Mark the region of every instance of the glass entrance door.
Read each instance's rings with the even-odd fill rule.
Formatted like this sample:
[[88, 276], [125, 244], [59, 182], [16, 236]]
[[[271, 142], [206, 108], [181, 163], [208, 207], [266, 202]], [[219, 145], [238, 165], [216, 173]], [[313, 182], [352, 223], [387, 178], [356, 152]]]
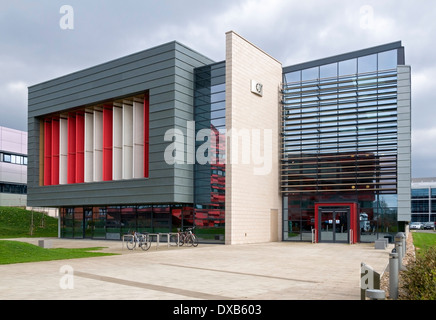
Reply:
[[319, 242], [347, 243], [349, 242], [349, 220], [350, 212], [348, 207], [339, 208], [329, 207], [323, 207], [318, 210], [319, 218]]

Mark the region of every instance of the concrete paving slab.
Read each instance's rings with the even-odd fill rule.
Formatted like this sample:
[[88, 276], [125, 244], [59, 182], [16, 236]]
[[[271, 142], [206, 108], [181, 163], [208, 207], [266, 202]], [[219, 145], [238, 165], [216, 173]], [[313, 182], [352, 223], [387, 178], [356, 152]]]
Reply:
[[[118, 241], [52, 239], [52, 248], [105, 247], [104, 251], [119, 254], [114, 256], [7, 265], [0, 265], [0, 300], [7, 300], [265, 300], [360, 300], [360, 266], [362, 262], [370, 266], [376, 271], [382, 274], [387, 267], [392, 244], [384, 250], [376, 250], [373, 244], [321, 244], [281, 242], [227, 246], [201, 244], [197, 247], [178, 247], [161, 244], [158, 248], [154, 243], [149, 251], [135, 250], [128, 250]], [[37, 245], [39, 239], [15, 239]]]

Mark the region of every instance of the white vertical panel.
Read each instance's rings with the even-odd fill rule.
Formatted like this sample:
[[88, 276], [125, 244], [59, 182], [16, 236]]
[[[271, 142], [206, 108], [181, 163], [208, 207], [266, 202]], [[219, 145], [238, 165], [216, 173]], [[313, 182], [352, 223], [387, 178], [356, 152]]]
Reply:
[[398, 210], [397, 217], [398, 221], [411, 221], [411, 163], [412, 159], [411, 128], [412, 118], [411, 105], [412, 101], [411, 92], [411, 66], [398, 66], [397, 69], [398, 74], [397, 89], [397, 107], [398, 119], [397, 123], [398, 137], [398, 159], [397, 163], [398, 177], [398, 181], [397, 183], [398, 189], [397, 193], [398, 197]]
[[122, 170], [122, 179], [132, 179], [133, 175], [133, 108], [131, 102], [126, 101], [123, 105], [123, 136], [122, 134], [123, 142], [122, 150], [123, 156], [122, 161], [123, 165]]
[[60, 150], [59, 177], [59, 183], [62, 184], [67, 184], [68, 168], [68, 120], [65, 118], [60, 118], [60, 135], [59, 139], [60, 143]]
[[94, 116], [91, 109], [91, 111], [86, 110], [85, 115], [85, 135], [84, 139], [85, 145], [84, 173], [85, 182], [92, 182], [94, 179], [93, 169], [94, 165], [94, 160], [93, 156], [94, 150]]
[[94, 125], [93, 140], [94, 138], [93, 146], [94, 150], [93, 155], [93, 176], [94, 174], [93, 180], [98, 182], [103, 180], [102, 168], [103, 158], [103, 114], [101, 110], [94, 110], [94, 115], [93, 117]]
[[122, 158], [122, 136], [123, 132], [122, 123], [122, 108], [114, 104], [113, 113], [113, 180], [122, 180], [122, 165], [123, 167]]
[[143, 102], [134, 101], [133, 106], [133, 178], [144, 178], [144, 107]]

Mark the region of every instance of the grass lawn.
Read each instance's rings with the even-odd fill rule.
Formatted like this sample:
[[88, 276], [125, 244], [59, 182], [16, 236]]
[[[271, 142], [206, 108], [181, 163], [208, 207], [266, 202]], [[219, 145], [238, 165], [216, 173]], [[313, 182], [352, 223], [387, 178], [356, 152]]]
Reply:
[[[5, 238], [36, 237], [57, 237], [58, 233], [58, 219], [43, 214], [39, 212], [33, 212], [21, 208], [5, 207], [0, 207], [0, 238], [5, 239]], [[33, 219], [32, 236], [30, 232]]]
[[436, 247], [436, 233], [435, 233], [414, 232], [413, 233], [413, 242], [415, 247], [419, 250], [425, 250], [429, 248], [430, 247]]
[[34, 262], [56, 260], [70, 259], [94, 257], [113, 255], [116, 255], [111, 253], [94, 252], [103, 248], [99, 247], [74, 249], [58, 248], [52, 249], [47, 249], [27, 243], [16, 241], [0, 240], [0, 264], [9, 264], [30, 262]]

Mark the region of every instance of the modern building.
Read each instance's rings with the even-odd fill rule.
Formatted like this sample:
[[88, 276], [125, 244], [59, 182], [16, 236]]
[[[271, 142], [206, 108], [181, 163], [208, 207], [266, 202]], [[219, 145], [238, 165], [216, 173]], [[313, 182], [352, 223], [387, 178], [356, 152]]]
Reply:
[[436, 222], [436, 178], [413, 178], [412, 181], [412, 192], [411, 194], [412, 198], [411, 202], [412, 222]]
[[226, 35], [226, 59], [218, 63], [175, 41], [30, 87], [29, 92], [29, 142], [28, 205], [60, 208], [62, 238], [118, 239], [130, 230], [145, 232], [168, 232], [194, 225], [201, 240], [229, 244], [282, 241], [347, 242], [372, 241], [388, 232], [397, 232], [410, 220], [411, 104], [410, 67], [405, 65], [404, 47], [398, 42], [288, 67], [231, 30]]
[[27, 155], [27, 132], [17, 130], [0, 126], [0, 206], [21, 207], [25, 207], [27, 202], [27, 164], [28, 160]]

